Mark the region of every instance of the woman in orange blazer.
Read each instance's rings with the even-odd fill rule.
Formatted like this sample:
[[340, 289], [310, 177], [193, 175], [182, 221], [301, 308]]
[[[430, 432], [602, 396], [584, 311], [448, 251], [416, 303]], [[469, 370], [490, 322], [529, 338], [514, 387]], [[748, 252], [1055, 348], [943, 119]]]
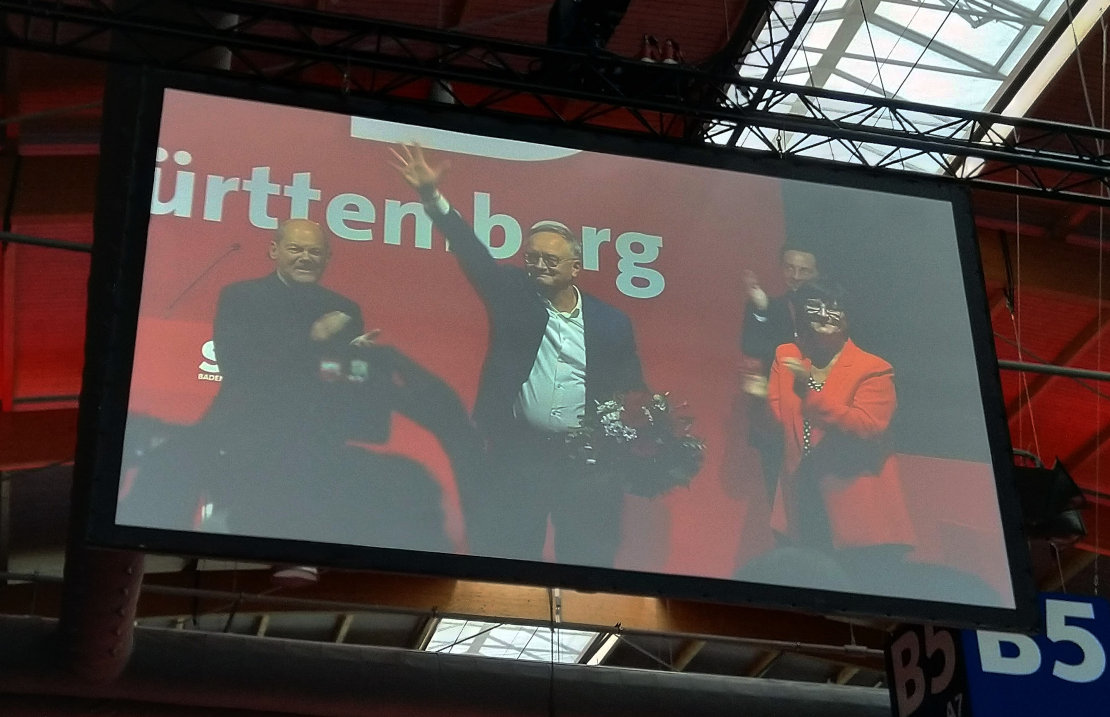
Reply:
[[885, 437], [897, 404], [892, 366], [886, 361], [857, 347], [849, 338], [848, 318], [840, 288], [810, 284], [797, 292], [798, 336], [795, 343], [778, 346], [769, 381], [768, 403], [785, 434], [784, 466], [773, 503], [771, 526], [785, 543], [835, 552], [838, 557], [886, 556], [900, 560], [915, 542], [893, 452]]

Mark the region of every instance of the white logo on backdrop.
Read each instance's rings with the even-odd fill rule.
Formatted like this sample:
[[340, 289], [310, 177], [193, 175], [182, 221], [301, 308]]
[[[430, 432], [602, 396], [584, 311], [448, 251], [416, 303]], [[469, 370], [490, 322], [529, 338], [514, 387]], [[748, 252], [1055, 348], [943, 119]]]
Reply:
[[208, 340], [201, 346], [201, 353], [203, 360], [199, 363], [197, 380], [215, 381], [217, 382], [222, 381], [222, 376], [217, 362], [215, 350], [214, 341]]
[[350, 137], [399, 144], [415, 143], [425, 148], [449, 151], [491, 158], [518, 161], [544, 161], [558, 159], [576, 154], [579, 150], [547, 145], [457, 132], [359, 117], [351, 117]]

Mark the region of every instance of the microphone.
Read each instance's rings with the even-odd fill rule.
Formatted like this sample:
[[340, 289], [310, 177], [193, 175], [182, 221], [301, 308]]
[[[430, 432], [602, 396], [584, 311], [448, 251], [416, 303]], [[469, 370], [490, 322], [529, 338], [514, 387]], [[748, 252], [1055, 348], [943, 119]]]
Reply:
[[215, 259], [192, 280], [167, 306], [163, 312], [163, 318], [168, 318], [175, 307], [200, 281], [220, 263], [226, 258], [241, 248], [240, 242], [233, 242], [226, 251]]

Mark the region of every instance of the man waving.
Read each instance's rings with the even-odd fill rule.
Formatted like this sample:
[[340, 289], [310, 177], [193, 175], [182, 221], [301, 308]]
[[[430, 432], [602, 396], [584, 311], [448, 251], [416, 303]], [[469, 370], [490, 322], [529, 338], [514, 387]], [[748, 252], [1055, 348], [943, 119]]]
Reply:
[[623, 312], [580, 290], [577, 284], [583, 268], [581, 239], [563, 223], [544, 220], [532, 226], [524, 243], [523, 268], [497, 263], [469, 225], [438, 190], [443, 168], [429, 165], [420, 146], [405, 146], [394, 152], [401, 177], [417, 191], [433, 223], [448, 240], [459, 265], [487, 309], [490, 335], [473, 416], [486, 444], [491, 470], [479, 485], [461, 486], [472, 552], [540, 560], [549, 517], [554, 529], [555, 551], [559, 562], [611, 566], [619, 543], [623, 491], [617, 483], [586, 474], [568, 456], [564, 436], [598, 405], [619, 393], [644, 387], [630, 319]]

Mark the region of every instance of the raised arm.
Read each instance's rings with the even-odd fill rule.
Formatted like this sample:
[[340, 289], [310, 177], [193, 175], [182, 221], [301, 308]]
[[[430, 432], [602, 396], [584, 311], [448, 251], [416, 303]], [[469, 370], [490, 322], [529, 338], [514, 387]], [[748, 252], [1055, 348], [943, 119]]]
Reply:
[[390, 150], [397, 161], [392, 165], [408, 185], [419, 194], [425, 210], [437, 228], [447, 240], [450, 248], [457, 258], [464, 273], [486, 303], [496, 308], [504, 299], [499, 268], [486, 246], [476, 235], [473, 229], [459, 213], [452, 208], [438, 188], [448, 166], [447, 162], [434, 167], [429, 164], [422, 148], [418, 144], [405, 145]]

